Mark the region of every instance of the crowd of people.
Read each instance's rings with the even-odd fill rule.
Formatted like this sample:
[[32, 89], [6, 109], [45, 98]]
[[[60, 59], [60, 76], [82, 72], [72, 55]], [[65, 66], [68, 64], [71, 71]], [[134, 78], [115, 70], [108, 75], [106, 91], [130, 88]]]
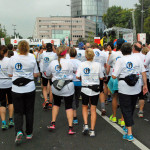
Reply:
[[[78, 47], [69, 47], [62, 45], [56, 48], [52, 43], [42, 43], [42, 46], [38, 48], [30, 48], [30, 47], [27, 41], [20, 41], [17, 48], [10, 44], [7, 46], [0, 46], [0, 117], [2, 121], [2, 130], [6, 130], [10, 127], [15, 127], [16, 138], [15, 143], [20, 144], [24, 135], [26, 135], [26, 139], [31, 140], [33, 136], [34, 113], [35, 95], [36, 89], [35, 82], [40, 83], [41, 84], [42, 92], [41, 96], [44, 100], [42, 106], [43, 110], [52, 109], [52, 118], [51, 122], [47, 127], [47, 129], [52, 131], [56, 129], [55, 125], [61, 104], [62, 101], [64, 101], [67, 120], [68, 120], [68, 134], [72, 135], [76, 133], [73, 128], [73, 125], [77, 125], [79, 123], [77, 114], [79, 106], [79, 100], [82, 100], [82, 104], [83, 128], [82, 132], [84, 135], [95, 136], [95, 128], [97, 116], [96, 111], [99, 100], [101, 107], [101, 115], [106, 116], [106, 111], [105, 107], [107, 103], [112, 101], [112, 114], [109, 119], [115, 123], [117, 122], [123, 129], [125, 133], [123, 139], [130, 141], [134, 140], [132, 129], [134, 122], [133, 115], [136, 106], [139, 110], [138, 115], [141, 119], [144, 114], [144, 109], [145, 101], [149, 101], [148, 97], [150, 86], [149, 88], [150, 46], [144, 45], [140, 42], [134, 43], [132, 46], [130, 43], [126, 43], [124, 39], [118, 39], [115, 46], [113, 42], [109, 42], [100, 47], [97, 43], [92, 44], [88, 43], [85, 44], [81, 42], [79, 43]], [[120, 106], [121, 114], [120, 119], [117, 120], [116, 115], [118, 106]], [[24, 115], [26, 120], [26, 132], [23, 131], [23, 119]], [[6, 114], [7, 106], [9, 113], [9, 122], [6, 124]], [[89, 128], [88, 117], [90, 113], [90, 126]]]

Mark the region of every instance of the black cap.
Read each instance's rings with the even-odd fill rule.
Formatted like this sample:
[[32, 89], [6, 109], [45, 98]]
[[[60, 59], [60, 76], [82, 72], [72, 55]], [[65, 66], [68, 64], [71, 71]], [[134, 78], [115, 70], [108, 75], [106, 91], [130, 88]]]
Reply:
[[46, 46], [47, 49], [52, 49], [52, 44], [51, 43], [47, 43]]

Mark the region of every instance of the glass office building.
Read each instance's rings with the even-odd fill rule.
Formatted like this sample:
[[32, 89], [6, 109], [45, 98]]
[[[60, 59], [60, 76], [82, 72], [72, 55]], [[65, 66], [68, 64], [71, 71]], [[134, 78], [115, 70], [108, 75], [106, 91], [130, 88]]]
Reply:
[[104, 23], [102, 21], [102, 17], [104, 13], [106, 13], [109, 6], [109, 0], [71, 0], [71, 6], [72, 10], [71, 13], [72, 17], [82, 17], [86, 18], [95, 22], [97, 22], [98, 26], [98, 31], [99, 33], [101, 29], [103, 31], [105, 28]]

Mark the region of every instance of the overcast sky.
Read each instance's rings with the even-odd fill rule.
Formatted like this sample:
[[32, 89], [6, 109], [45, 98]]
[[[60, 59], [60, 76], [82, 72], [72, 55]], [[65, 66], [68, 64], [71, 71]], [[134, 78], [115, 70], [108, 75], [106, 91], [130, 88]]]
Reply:
[[[70, 4], [70, 0], [0, 0], [0, 6], [1, 4], [0, 13], [0, 24], [6, 28], [9, 35], [13, 35], [13, 29], [12, 24], [15, 24], [17, 29], [16, 32], [18, 32], [25, 38], [26, 38], [33, 35], [33, 31], [35, 23], [36, 17], [40, 17], [59, 16], [69, 16], [70, 14], [70, 8], [65, 5]], [[139, 2], [137, 1], [139, 0], [110, 0], [109, 5], [110, 6], [114, 5], [121, 6], [124, 8], [134, 8], [134, 4]]]

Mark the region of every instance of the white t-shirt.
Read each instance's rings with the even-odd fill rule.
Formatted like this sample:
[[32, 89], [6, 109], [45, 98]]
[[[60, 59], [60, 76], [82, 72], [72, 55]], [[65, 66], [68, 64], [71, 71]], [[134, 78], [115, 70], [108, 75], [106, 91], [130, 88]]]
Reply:
[[47, 68], [52, 61], [57, 59], [57, 54], [53, 52], [46, 52], [44, 53], [43, 54], [41, 60], [42, 60], [42, 64], [40, 70], [41, 68], [42, 76], [45, 78], [47, 78], [43, 72], [46, 72]]
[[74, 74], [73, 73], [74, 76], [73, 81], [81, 81], [76, 78], [76, 74], [77, 70], [81, 63], [82, 62], [76, 59], [70, 59], [70, 63], [71, 62], [73, 66], [73, 70]]
[[94, 58], [94, 62], [97, 62], [101, 64], [103, 72], [105, 72], [104, 64], [108, 63], [107, 62], [107, 57], [106, 53], [103, 53], [105, 52], [98, 50], [100, 49], [93, 49], [95, 55]]
[[82, 62], [86, 61], [85, 54], [85, 50], [77, 50], [77, 54], [76, 59], [80, 60]]
[[14, 56], [18, 55], [17, 51], [12, 51], [14, 52]]
[[0, 89], [4, 89], [12, 87], [12, 77], [11, 79], [8, 75], [8, 67], [10, 59], [10, 58], [5, 57], [1, 60], [0, 61]]
[[108, 62], [109, 67], [110, 65], [110, 69], [109, 76], [113, 75], [112, 74], [113, 68], [114, 67], [116, 62], [119, 58], [123, 57], [122, 52], [120, 51], [115, 51], [117, 52], [113, 52], [110, 56]]
[[66, 57], [66, 59], [70, 59], [70, 56], [67, 52]]
[[[13, 75], [12, 80], [12, 81], [16, 81], [15, 80], [22, 77], [33, 80], [33, 78], [34, 80], [33, 73], [39, 73], [36, 61], [34, 56], [29, 54], [27, 55], [18, 55], [11, 57], [11, 59], [9, 63], [8, 72], [8, 74], [12, 74]], [[35, 90], [35, 85], [34, 81], [29, 82], [27, 85], [24, 86], [21, 86], [19, 87], [13, 84], [12, 85], [12, 91], [18, 93], [26, 93], [31, 92]]]
[[145, 58], [146, 58], [145, 61], [144, 65], [146, 66], [147, 73], [147, 77], [149, 80], [150, 83], [150, 52], [148, 52]]
[[[140, 53], [133, 53], [131, 54], [135, 57], [138, 57], [144, 66], [146, 57], [144, 54]], [[141, 80], [141, 86], [143, 86], [143, 81], [141, 73], [139, 77]]]
[[[62, 68], [60, 70], [58, 60], [55, 60], [50, 63], [47, 69], [46, 74], [48, 76], [52, 75], [52, 82], [54, 82], [56, 80], [73, 80], [73, 66], [69, 59], [65, 59], [61, 58], [60, 61], [60, 63]], [[74, 94], [74, 86], [73, 82], [70, 82], [70, 83], [63, 87], [61, 91], [59, 91], [53, 87], [53, 84], [52, 87], [52, 93], [59, 96], [70, 96]]]
[[[112, 75], [118, 77], [118, 79], [121, 78], [125, 78], [127, 76], [131, 74], [134, 74], [141, 75], [141, 73], [146, 71], [143, 64], [138, 57], [134, 57], [134, 55], [129, 55], [125, 56], [121, 57], [123, 58], [118, 59], [114, 67]], [[142, 79], [139, 79], [135, 86], [131, 87], [133, 86], [126, 85], [128, 84], [123, 80], [120, 80], [118, 84], [119, 93], [125, 94], [128, 95], [135, 95], [140, 93], [141, 91], [141, 82], [140, 80]]]
[[[100, 83], [100, 78], [103, 78], [104, 76], [102, 70], [101, 64], [96, 62], [86, 61], [87, 62], [82, 62], [79, 67], [77, 71], [77, 72], [76, 76], [79, 77], [81, 77], [82, 82], [82, 86], [83, 86], [99, 85]], [[82, 90], [81, 91], [85, 94], [89, 96], [92, 96], [97, 95], [101, 92], [95, 92], [88, 88], [86, 88], [82, 87]]]

